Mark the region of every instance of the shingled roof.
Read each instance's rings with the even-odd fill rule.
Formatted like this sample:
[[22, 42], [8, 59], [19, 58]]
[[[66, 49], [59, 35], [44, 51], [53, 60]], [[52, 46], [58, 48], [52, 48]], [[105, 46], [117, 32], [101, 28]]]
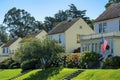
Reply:
[[38, 34], [42, 32], [44, 30], [40, 30], [37, 32], [35, 32], [28, 36], [22, 39], [23, 40], [19, 42], [21, 43], [28, 42], [35, 38]]
[[116, 18], [120, 17], [120, 3], [116, 3], [116, 4], [109, 5], [111, 6], [107, 8], [95, 21], [96, 22], [107, 20]]
[[77, 21], [81, 18], [75, 18], [70, 21], [64, 21], [60, 23], [51, 30], [48, 34], [49, 35], [60, 33], [63, 33], [64, 32], [69, 28]]
[[18, 38], [14, 38], [16, 39], [13, 39], [7, 42], [3, 47], [8, 47], [15, 42]]

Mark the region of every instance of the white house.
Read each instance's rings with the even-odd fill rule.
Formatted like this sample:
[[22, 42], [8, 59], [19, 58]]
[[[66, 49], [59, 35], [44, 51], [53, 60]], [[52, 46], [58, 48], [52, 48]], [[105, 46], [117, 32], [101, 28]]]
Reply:
[[61, 46], [62, 45], [65, 49], [65, 52], [68, 53], [74, 52], [74, 50], [79, 48], [80, 46], [80, 35], [86, 35], [94, 33], [94, 32], [87, 24], [82, 18], [76, 18], [66, 21], [64, 21], [60, 23], [55, 27], [48, 33], [48, 36], [50, 40], [57, 40]]
[[106, 55], [108, 56], [109, 55], [117, 56], [116, 55], [120, 56], [120, 48], [119, 50], [120, 46], [120, 3], [116, 3], [118, 4], [114, 4], [109, 7], [95, 20], [94, 27], [95, 34], [88, 35], [80, 37], [82, 50], [80, 51], [82, 52], [87, 50], [88, 51], [92, 51], [103, 54], [101, 51], [101, 41], [103, 37], [108, 41], [109, 48], [110, 49], [106, 51]]

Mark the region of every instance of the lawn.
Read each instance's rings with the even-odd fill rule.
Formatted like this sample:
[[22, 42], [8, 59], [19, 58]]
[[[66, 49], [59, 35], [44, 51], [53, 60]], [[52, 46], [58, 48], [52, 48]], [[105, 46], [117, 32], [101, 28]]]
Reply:
[[120, 69], [114, 69], [116, 70], [112, 69], [104, 69], [106, 70], [102, 69], [103, 70], [99, 69], [95, 69], [97, 70], [87, 70], [80, 74], [76, 77], [71, 80], [120, 80]]
[[16, 80], [62, 80], [67, 76], [78, 70], [79, 69], [62, 68], [50, 68], [52, 69], [42, 70], [44, 71], [39, 70], [35, 70], [31, 71], [26, 74], [22, 76], [17, 78]]
[[16, 76], [21, 73], [21, 69], [6, 69], [4, 70], [0, 70], [0, 80], [8, 80]]

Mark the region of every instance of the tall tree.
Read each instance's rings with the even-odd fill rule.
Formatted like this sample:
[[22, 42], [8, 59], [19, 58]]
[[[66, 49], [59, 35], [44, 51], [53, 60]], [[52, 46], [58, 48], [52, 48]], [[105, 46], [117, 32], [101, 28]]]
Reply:
[[51, 30], [55, 25], [56, 20], [55, 19], [54, 17], [45, 17], [45, 19], [44, 23], [45, 29], [47, 32]]
[[2, 25], [0, 25], [0, 44], [5, 43], [8, 41], [8, 34], [6, 32], [6, 27]]
[[115, 3], [119, 3], [120, 1], [120, 0], [109, 0], [107, 4], [106, 3], [105, 8], [109, 7], [111, 4]]
[[3, 23], [7, 24], [8, 28], [9, 31], [11, 36], [13, 37], [17, 36], [20, 37], [24, 37], [31, 33], [31, 31], [32, 31], [34, 27], [33, 26], [35, 21], [34, 17], [31, 16], [30, 13], [29, 13], [26, 11], [22, 9], [16, 9], [15, 7], [11, 9], [5, 14], [5, 17]]
[[56, 21], [60, 22], [66, 20], [67, 20], [67, 15], [65, 11], [61, 10], [59, 10], [58, 13], [57, 12], [54, 16], [56, 20]]

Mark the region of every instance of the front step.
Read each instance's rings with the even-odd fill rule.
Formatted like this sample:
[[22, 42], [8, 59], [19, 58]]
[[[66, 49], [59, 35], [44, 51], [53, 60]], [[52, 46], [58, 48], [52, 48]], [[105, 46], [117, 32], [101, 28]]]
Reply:
[[70, 80], [78, 75], [84, 71], [85, 70], [79, 70], [77, 71], [65, 78], [63, 79], [66, 80]]

